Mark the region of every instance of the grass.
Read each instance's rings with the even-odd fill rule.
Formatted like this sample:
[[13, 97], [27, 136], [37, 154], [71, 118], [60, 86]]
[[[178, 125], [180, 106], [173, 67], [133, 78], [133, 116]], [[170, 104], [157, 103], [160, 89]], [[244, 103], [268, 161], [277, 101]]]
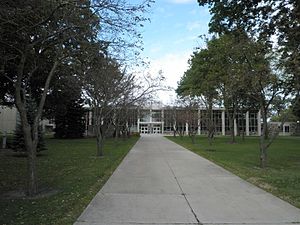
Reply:
[[[93, 197], [100, 189], [139, 138], [133, 137], [127, 140], [107, 140], [105, 146], [105, 157], [101, 158], [95, 157], [96, 153], [96, 144], [95, 139], [63, 140], [51, 139], [46, 139], [46, 145], [48, 149], [43, 155], [38, 158], [38, 175], [40, 188], [50, 187], [60, 192], [51, 196], [38, 199], [0, 199], [0, 224], [6, 225], [21, 224], [31, 225], [42, 224], [47, 224], [63, 225], [72, 224], [81, 213]], [[4, 193], [10, 191], [20, 189], [25, 186], [26, 166], [26, 158], [9, 156], [2, 151], [0, 158], [0, 193]]]
[[191, 139], [188, 137], [179, 138], [181, 137], [166, 137], [178, 144], [212, 161], [248, 181], [264, 189], [300, 208], [300, 137], [280, 137], [275, 140], [268, 150], [268, 169], [261, 169], [259, 166], [259, 141], [258, 137], [246, 137], [244, 142], [238, 138], [236, 144], [229, 144], [229, 137], [216, 137], [212, 147], [210, 147], [206, 137], [201, 136], [197, 136], [196, 143], [192, 144]]

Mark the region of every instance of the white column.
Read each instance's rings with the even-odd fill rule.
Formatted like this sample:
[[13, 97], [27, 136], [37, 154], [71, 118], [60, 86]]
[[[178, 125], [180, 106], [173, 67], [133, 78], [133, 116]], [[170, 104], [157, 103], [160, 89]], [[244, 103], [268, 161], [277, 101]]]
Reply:
[[250, 135], [249, 130], [249, 111], [247, 111], [246, 114], [246, 136], [249, 136]]
[[150, 109], [150, 123], [152, 123], [152, 109]]
[[237, 122], [235, 118], [234, 121], [234, 135], [237, 136]]
[[198, 111], [198, 135], [201, 135], [201, 112], [199, 108]]
[[137, 131], [139, 134], [140, 130], [140, 111], [138, 108], [137, 115]]
[[187, 122], [185, 128], [187, 129], [185, 130], [186, 134], [187, 135], [188, 135], [188, 131], [189, 127], [188, 129], [188, 124]]
[[92, 115], [92, 111], [90, 111], [89, 114], [89, 124], [87, 125], [92, 125], [92, 118], [93, 120]]
[[222, 111], [222, 135], [225, 136], [226, 135], [225, 128], [225, 111]]
[[257, 132], [258, 136], [261, 136], [261, 111], [259, 110], [257, 114]]
[[140, 132], [140, 118], [138, 116], [137, 127], [137, 132]]

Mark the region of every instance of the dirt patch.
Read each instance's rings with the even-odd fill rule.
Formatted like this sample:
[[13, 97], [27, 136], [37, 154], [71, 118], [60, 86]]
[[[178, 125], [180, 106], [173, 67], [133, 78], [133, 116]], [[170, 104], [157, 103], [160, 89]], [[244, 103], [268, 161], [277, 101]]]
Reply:
[[264, 182], [261, 178], [253, 177], [251, 177], [246, 180], [248, 181], [253, 184], [254, 184], [259, 187], [265, 190], [269, 191], [273, 191], [277, 189], [277, 188], [269, 184]]

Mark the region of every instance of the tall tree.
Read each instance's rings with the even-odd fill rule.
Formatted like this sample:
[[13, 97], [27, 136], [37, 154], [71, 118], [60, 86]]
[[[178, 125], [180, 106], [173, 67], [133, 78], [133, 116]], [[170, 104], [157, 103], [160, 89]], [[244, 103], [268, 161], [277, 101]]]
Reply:
[[118, 108], [122, 101], [122, 98], [125, 93], [132, 84], [132, 78], [121, 72], [119, 64], [113, 60], [100, 55], [94, 58], [94, 60], [86, 74], [85, 85], [84, 89], [90, 100], [90, 104], [93, 110], [94, 126], [94, 130], [96, 134], [97, 140], [97, 156], [103, 156], [103, 150], [104, 140], [106, 133], [110, 128], [112, 124], [114, 109]]
[[[15, 1], [3, 0], [0, 6], [0, 34], [1, 56], [0, 64], [1, 82], [4, 76], [8, 81], [3, 82], [9, 86], [4, 93], [0, 92], [2, 100], [14, 102], [20, 114], [25, 140], [26, 149], [29, 155], [28, 160], [28, 194], [33, 195], [37, 194], [36, 171], [36, 148], [38, 141], [38, 125], [41, 118], [46, 97], [49, 93], [50, 83], [60, 65], [69, 66], [82, 60], [87, 67], [88, 55], [94, 55], [90, 52], [98, 43], [97, 39], [102, 39], [101, 44], [104, 49], [111, 49], [114, 45], [124, 50], [126, 45], [136, 47], [133, 43], [129, 44], [130, 39], [139, 44], [140, 36], [136, 27], [146, 20], [143, 15], [146, 9], [150, 6], [151, 0], [144, 1], [140, 4], [130, 4], [126, 1], [112, 0], [78, 1], [61, 1], [41, 0]], [[37, 98], [38, 106], [33, 125], [28, 124], [26, 106], [26, 96], [30, 93]], [[120, 58], [127, 59], [122, 57], [120, 52]]]
[[51, 91], [47, 97], [45, 108], [45, 117], [50, 119], [54, 119], [55, 123], [55, 132], [54, 136], [57, 138], [78, 138], [83, 137], [85, 129], [85, 125], [84, 121], [85, 111], [83, 107], [84, 100], [82, 94], [83, 78], [84, 74], [81, 70], [85, 68], [80, 62], [69, 66], [60, 66], [58, 69], [51, 86]]
[[[246, 109], [245, 101], [249, 105], [256, 105], [260, 110], [262, 116], [263, 128], [260, 143], [260, 151], [261, 167], [266, 167], [267, 161], [267, 150], [278, 134], [278, 131], [272, 131], [271, 137], [268, 125], [268, 116], [270, 111], [270, 107], [273, 103], [276, 96], [284, 93], [283, 82], [279, 73], [275, 73], [271, 63], [273, 55], [269, 47], [264, 45], [264, 42], [255, 41], [247, 36], [244, 32], [240, 33], [236, 31], [222, 35], [207, 42], [207, 48], [201, 50], [193, 55], [190, 62], [191, 66], [186, 72], [178, 88], [179, 94], [190, 94], [202, 96], [205, 103], [211, 124], [213, 124], [212, 108], [213, 104], [212, 99], [221, 100], [227, 110], [228, 115], [232, 115], [230, 121], [231, 121], [232, 141], [234, 141], [233, 122], [240, 108]], [[208, 129], [212, 126], [209, 122]]]
[[215, 70], [212, 63], [213, 53], [207, 49], [201, 49], [193, 54], [191, 60], [189, 61], [190, 67], [185, 73], [181, 80], [177, 89], [177, 93], [180, 95], [185, 96], [191, 95], [200, 97], [206, 108], [206, 117], [208, 132], [208, 140], [211, 146], [214, 137], [215, 129], [213, 119], [213, 106], [219, 99], [218, 79], [218, 75]]
[[[280, 74], [275, 73], [273, 69], [272, 71], [271, 64], [273, 55], [269, 51], [263, 43], [256, 42], [252, 42], [247, 45], [247, 50], [245, 53], [247, 60], [249, 71], [247, 75], [249, 76], [249, 85], [251, 88], [249, 92], [250, 96], [256, 101], [259, 106], [262, 117], [262, 134], [260, 138], [260, 164], [263, 169], [267, 166], [267, 151], [270, 146], [278, 135], [280, 130], [272, 131], [271, 136], [270, 135], [271, 130], [268, 124], [268, 117], [270, 113], [271, 107], [273, 103], [276, 96], [284, 95], [285, 89], [283, 85], [284, 83], [281, 78]], [[283, 126], [283, 120], [281, 126]]]
[[[61, 64], [71, 64], [76, 58], [76, 53], [81, 50], [82, 46], [80, 43], [89, 41], [93, 35], [94, 17], [92, 12], [88, 7], [88, 1], [77, 2], [43, 1], [30, 0], [28, 1], [2, 1], [0, 12], [1, 27], [0, 31], [1, 59], [1, 65], [3, 69], [0, 74], [8, 79], [14, 91], [11, 96], [20, 114], [24, 137], [25, 144], [28, 155], [28, 183], [27, 194], [31, 196], [35, 195], [37, 191], [36, 160], [36, 150], [38, 142], [38, 128], [49, 87], [57, 68]], [[34, 96], [38, 106], [32, 124], [28, 121], [27, 100], [28, 95]]]
[[199, 6], [208, 5], [212, 16], [209, 26], [210, 28], [210, 32], [215, 32], [221, 34], [234, 30], [237, 28], [244, 30], [252, 37], [262, 42], [266, 45], [270, 45], [279, 52], [278, 56], [280, 59], [279, 64], [284, 71], [286, 83], [285, 85], [288, 92], [292, 93], [295, 97], [294, 103], [299, 102], [300, 94], [300, 52], [299, 48], [300, 30], [300, 3], [296, 0], [279, 1], [269, 0], [246, 1], [208, 0], [198, 0]]
[[253, 41], [249, 38], [247, 34], [241, 30], [236, 30], [225, 34], [208, 42], [208, 48], [212, 55], [211, 65], [215, 68], [215, 73], [217, 73], [219, 78], [219, 83], [218, 87], [220, 90], [221, 99], [229, 119], [229, 124], [231, 136], [231, 143], [235, 143], [235, 131], [234, 125], [238, 115], [243, 115], [248, 110], [253, 107], [258, 108], [258, 104], [253, 103], [256, 102], [251, 99], [248, 93], [252, 88], [249, 84], [249, 76], [247, 76], [249, 69], [247, 58], [247, 49]]

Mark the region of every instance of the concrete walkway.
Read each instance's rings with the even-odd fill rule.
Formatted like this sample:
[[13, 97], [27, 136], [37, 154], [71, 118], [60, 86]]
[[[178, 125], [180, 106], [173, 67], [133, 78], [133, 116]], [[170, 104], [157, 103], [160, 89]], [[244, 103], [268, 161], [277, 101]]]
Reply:
[[75, 225], [116, 225], [159, 224], [163, 225], [170, 224], [218, 224], [235, 225], [244, 224], [277, 225], [300, 224], [300, 210], [272, 195], [246, 182], [227, 171], [203, 158], [177, 145], [161, 136], [143, 136], [133, 148], [105, 185], [94, 198], [86, 209], [78, 219]]

